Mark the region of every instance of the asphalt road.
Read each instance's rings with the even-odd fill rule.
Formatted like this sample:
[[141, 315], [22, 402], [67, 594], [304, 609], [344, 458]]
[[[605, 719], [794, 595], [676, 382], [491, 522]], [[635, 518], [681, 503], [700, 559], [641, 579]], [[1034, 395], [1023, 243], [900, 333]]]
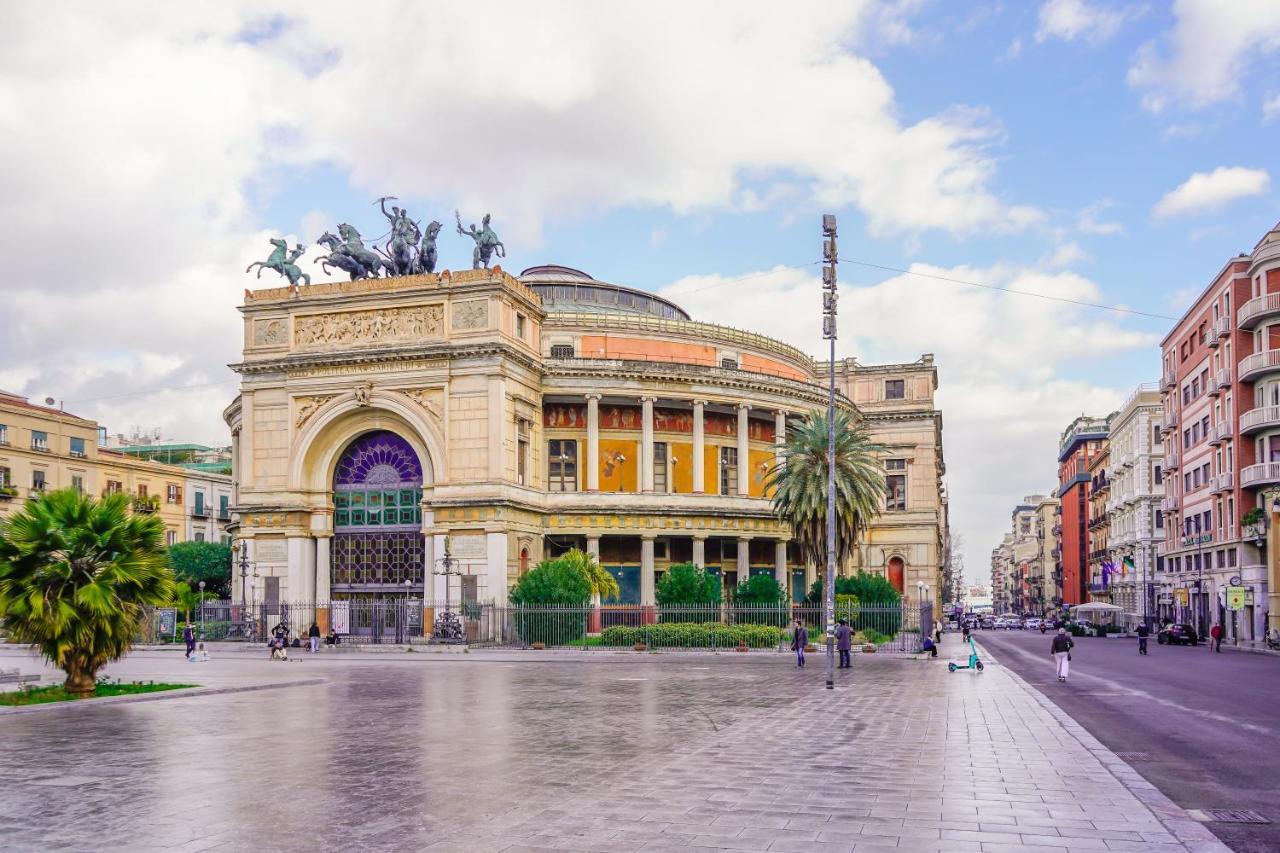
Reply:
[[1077, 638], [1068, 683], [1057, 684], [1050, 655], [1051, 635], [1033, 631], [982, 631], [975, 632], [979, 644], [988, 650], [995, 664], [1009, 667], [1055, 703], [1146, 778], [1180, 806], [1189, 809], [1251, 809], [1274, 821], [1267, 825], [1208, 823], [1208, 828], [1232, 849], [1246, 853], [1274, 853], [1280, 846], [1280, 657], [1225, 651], [1215, 654], [1206, 647], [1161, 647], [1152, 636], [1147, 657], [1137, 655], [1137, 639]]

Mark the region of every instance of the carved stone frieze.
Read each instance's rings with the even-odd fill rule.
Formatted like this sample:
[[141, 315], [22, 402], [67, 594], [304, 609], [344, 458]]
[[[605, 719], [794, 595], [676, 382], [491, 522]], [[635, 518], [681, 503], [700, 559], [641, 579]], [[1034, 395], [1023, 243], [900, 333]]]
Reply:
[[299, 428], [321, 407], [336, 395], [320, 395], [318, 396], [303, 396], [295, 398], [295, 427]]
[[283, 319], [260, 319], [253, 322], [253, 338], [255, 346], [283, 346], [288, 343], [287, 326], [287, 321]]
[[372, 310], [296, 316], [294, 323], [294, 344], [300, 348], [323, 347], [364, 343], [413, 342], [441, 338], [443, 334], [443, 306], [437, 304]]
[[482, 329], [488, 327], [488, 300], [474, 300], [453, 304], [452, 327], [457, 330], [467, 330]]
[[443, 390], [434, 388], [428, 389], [419, 389], [401, 390], [400, 392], [413, 400], [434, 415], [438, 417], [442, 416]]

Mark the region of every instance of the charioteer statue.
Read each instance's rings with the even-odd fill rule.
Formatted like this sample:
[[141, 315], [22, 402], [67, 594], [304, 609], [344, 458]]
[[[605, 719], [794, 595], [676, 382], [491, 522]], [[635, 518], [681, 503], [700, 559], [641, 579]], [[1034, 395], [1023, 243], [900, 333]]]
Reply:
[[475, 247], [473, 251], [473, 269], [489, 268], [490, 259], [496, 252], [497, 258], [505, 258], [505, 247], [491, 227], [490, 224], [491, 216], [487, 213], [483, 216], [481, 229], [477, 229], [473, 222], [467, 230], [463, 228], [459, 213], [455, 209], [455, 216], [458, 235], [471, 236], [475, 243]]

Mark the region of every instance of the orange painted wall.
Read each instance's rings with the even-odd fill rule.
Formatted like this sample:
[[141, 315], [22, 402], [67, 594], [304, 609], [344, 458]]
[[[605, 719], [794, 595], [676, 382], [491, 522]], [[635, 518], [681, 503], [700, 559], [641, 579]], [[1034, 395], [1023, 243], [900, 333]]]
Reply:
[[764, 497], [766, 493], [765, 484], [768, 474], [768, 470], [774, 461], [775, 455], [772, 451], [760, 450], [749, 450], [748, 457], [750, 466], [749, 487], [749, 495], [753, 497]]
[[636, 441], [601, 438], [599, 442], [599, 483], [601, 491], [612, 492], [638, 492], [637, 462], [638, 448]]
[[795, 368], [773, 360], [745, 353], [740, 356], [740, 367], [744, 370], [789, 378], [802, 381], [808, 381], [809, 377], [803, 372]]
[[716, 362], [716, 347], [659, 340], [608, 335], [583, 335], [580, 340], [580, 355], [584, 357], [677, 362], [714, 366]]

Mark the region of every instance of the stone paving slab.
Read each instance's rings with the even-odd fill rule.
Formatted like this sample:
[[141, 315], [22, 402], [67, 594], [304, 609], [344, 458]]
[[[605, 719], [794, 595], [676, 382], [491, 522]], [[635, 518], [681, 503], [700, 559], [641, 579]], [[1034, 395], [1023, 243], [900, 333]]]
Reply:
[[[287, 665], [227, 656], [197, 671], [209, 685], [278, 678], [285, 671], [323, 680], [311, 686], [0, 718], [0, 824], [6, 831], [0, 846], [14, 850], [582, 850], [595, 851], [730, 850], [803, 851], [1144, 851], [1226, 850], [1179, 809], [1002, 667], [948, 674], [943, 662], [859, 656], [833, 692], [824, 689], [820, 665], [799, 672], [782, 656], [722, 656], [544, 661], [535, 665], [489, 660], [317, 658]], [[119, 677], [190, 677], [192, 670], [168, 653], [139, 654], [112, 668]]]

